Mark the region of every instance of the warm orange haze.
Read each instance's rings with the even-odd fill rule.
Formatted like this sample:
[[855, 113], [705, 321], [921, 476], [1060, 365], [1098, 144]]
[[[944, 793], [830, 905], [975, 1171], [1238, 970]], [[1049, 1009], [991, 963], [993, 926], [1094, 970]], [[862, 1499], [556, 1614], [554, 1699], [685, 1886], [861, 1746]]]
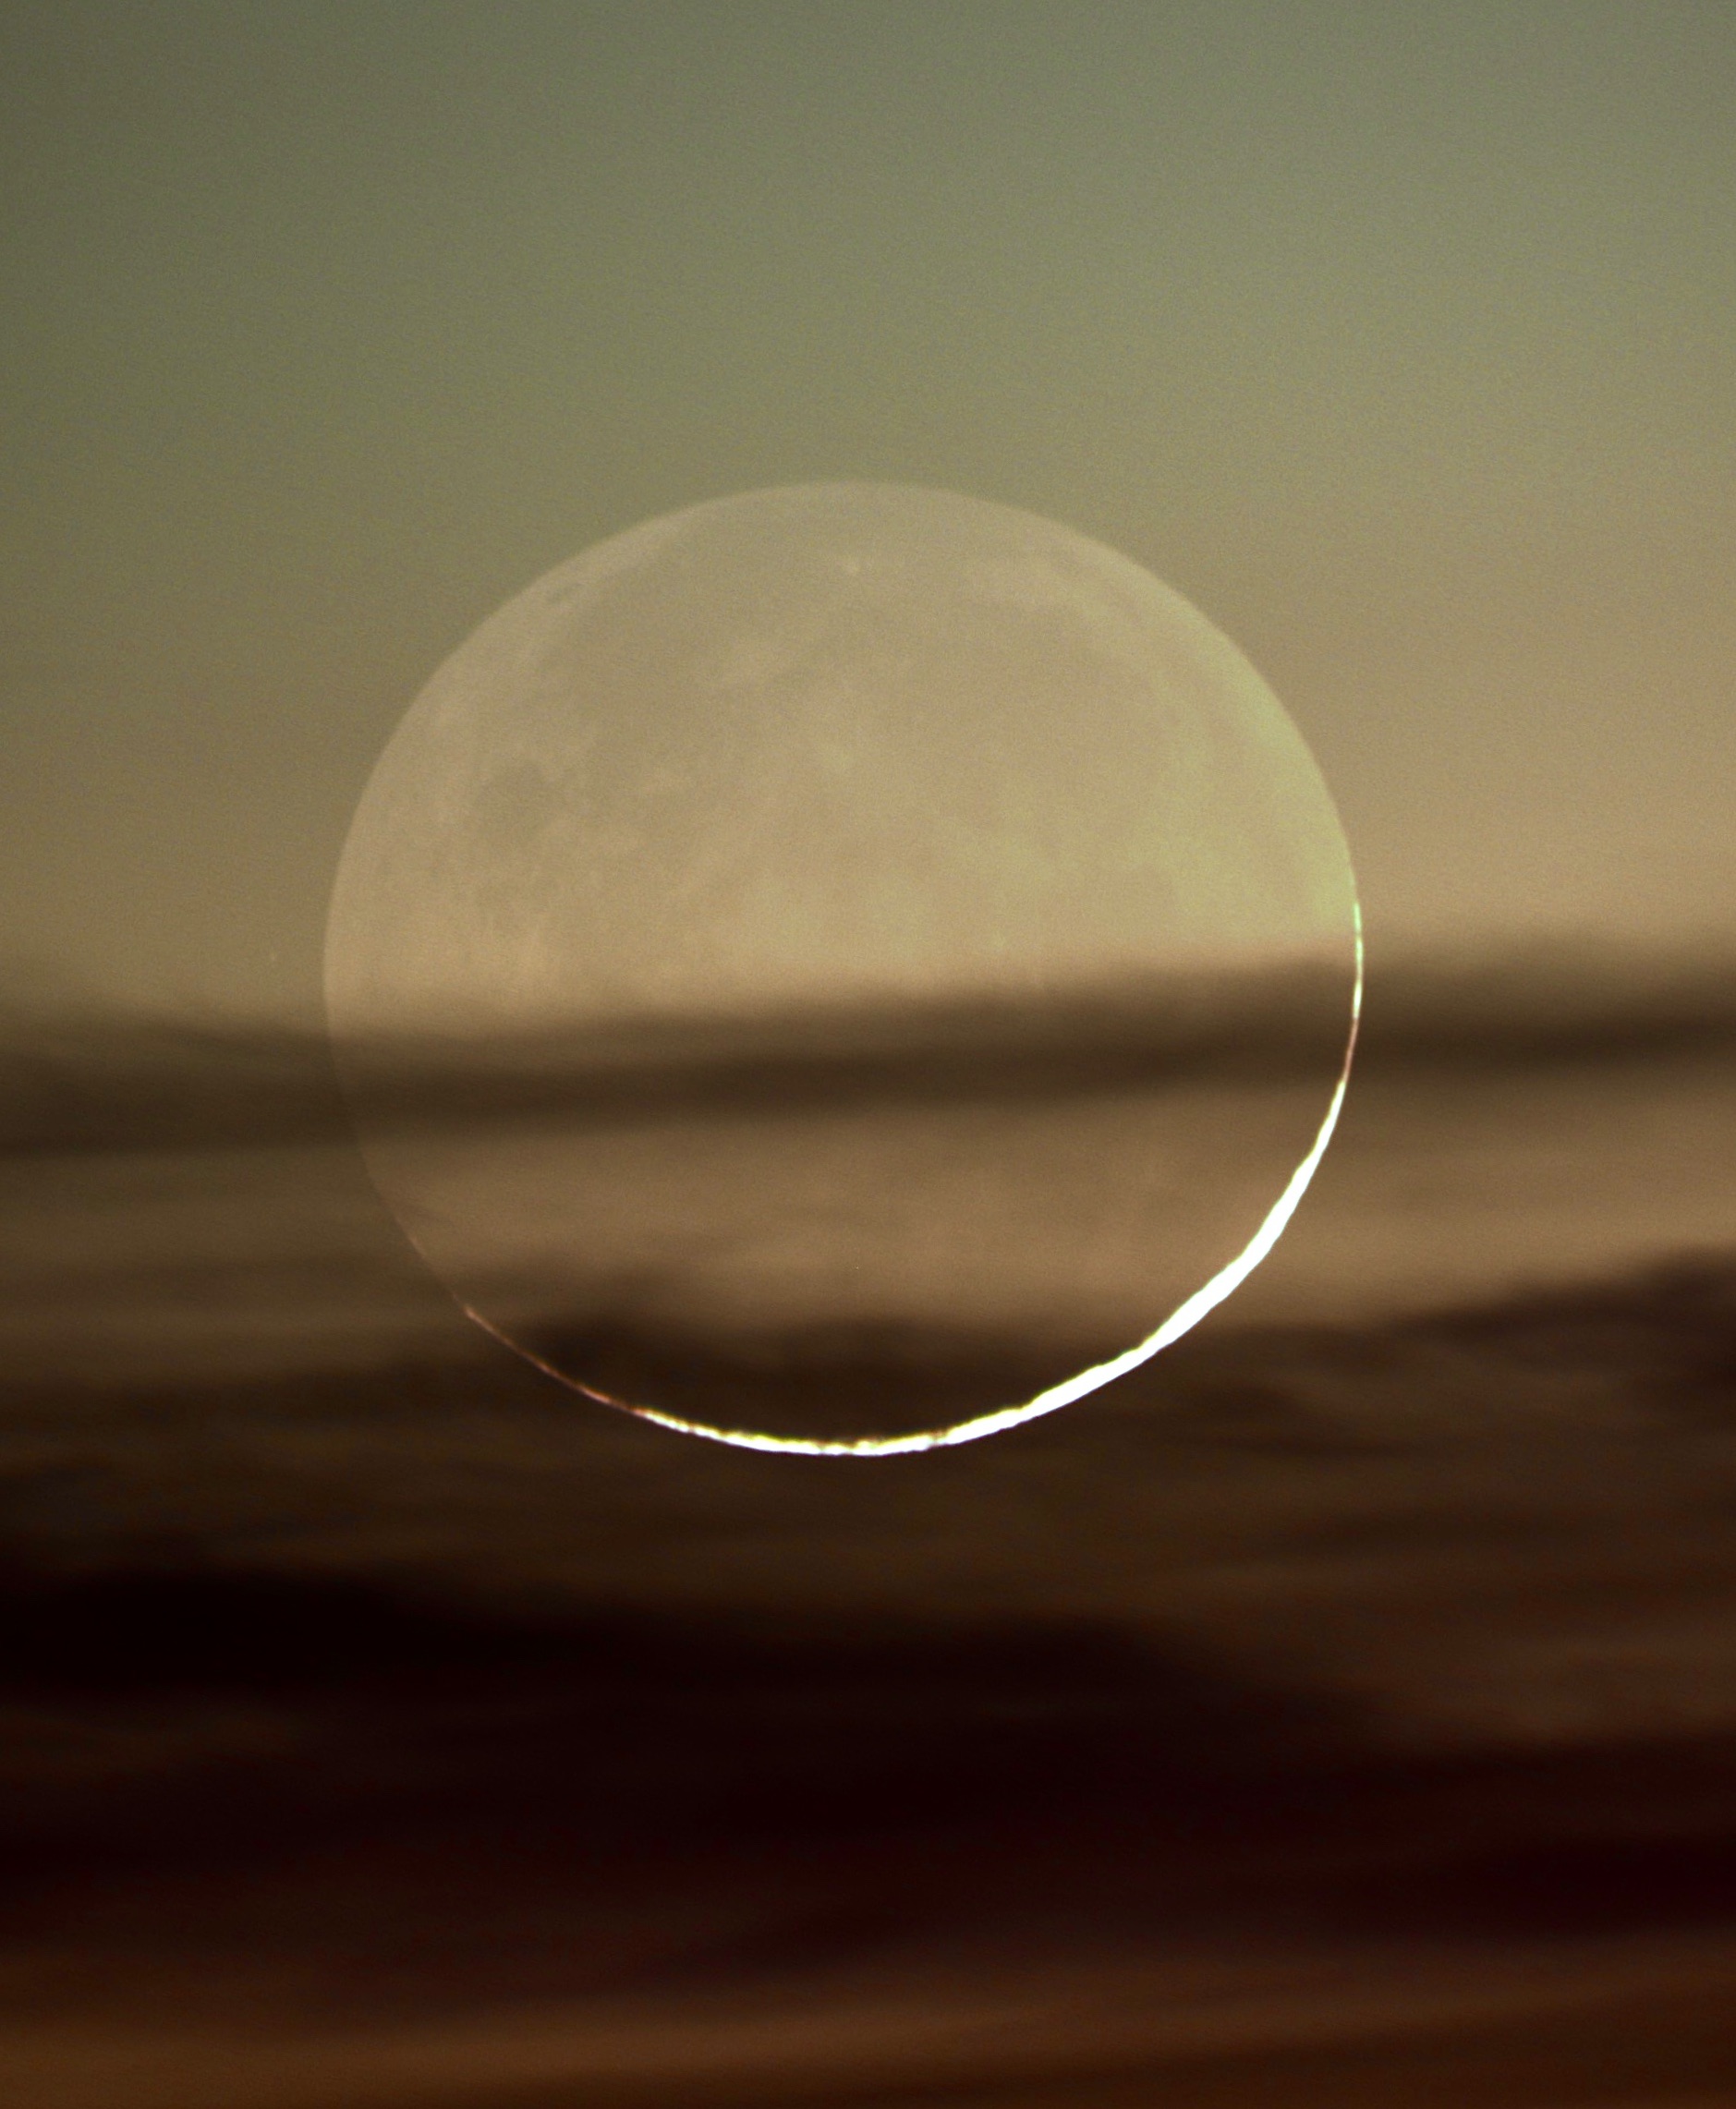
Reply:
[[[1736, 13], [1709, 0], [1522, 6], [1072, 0], [506, 0], [20, 4], [0, 18], [0, 2102], [59, 2109], [1736, 2109], [1736, 607], [1727, 578], [1736, 451]], [[614, 1412], [583, 1388], [746, 1441], [872, 1444], [869, 1458], [750, 1453]], [[1369, 938], [1365, 1026], [1333, 1137], [1356, 965], [1347, 842]], [[1131, 1351], [1138, 1365], [1038, 1419], [1018, 1414]]]

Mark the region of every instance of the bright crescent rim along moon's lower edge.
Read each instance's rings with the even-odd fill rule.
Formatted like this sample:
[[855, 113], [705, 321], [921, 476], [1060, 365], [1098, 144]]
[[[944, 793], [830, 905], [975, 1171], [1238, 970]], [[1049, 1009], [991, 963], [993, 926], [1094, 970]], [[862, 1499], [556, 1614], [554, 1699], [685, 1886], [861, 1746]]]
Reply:
[[1328, 1148], [1344, 1103], [1360, 1026], [1365, 976], [1365, 949], [1359, 903], [1353, 903], [1354, 975], [1350, 1025], [1341, 1067], [1325, 1117], [1310, 1147], [1245, 1248], [1184, 1301], [1156, 1330], [1120, 1354], [1085, 1369], [1026, 1400], [939, 1428], [900, 1435], [838, 1439], [785, 1436], [718, 1427], [626, 1400], [581, 1383], [509, 1337], [473, 1306], [461, 1301], [460, 1306], [480, 1327], [566, 1388], [667, 1430], [751, 1451], [823, 1457], [885, 1458], [957, 1447], [995, 1436], [1063, 1409], [1145, 1364], [1187, 1333], [1232, 1294], [1271, 1251], [1295, 1212]]

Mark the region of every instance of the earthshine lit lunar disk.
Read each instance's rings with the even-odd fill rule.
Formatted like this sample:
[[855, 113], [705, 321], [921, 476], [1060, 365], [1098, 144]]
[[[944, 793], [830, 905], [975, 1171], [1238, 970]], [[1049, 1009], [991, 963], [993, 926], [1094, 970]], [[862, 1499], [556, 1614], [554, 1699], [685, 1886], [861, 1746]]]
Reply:
[[[1277, 1240], [1326, 1147], [1343, 1097], [1362, 973], [1354, 881], [1332, 802], [1296, 729], [1243, 656], [1192, 607], [1134, 563], [1063, 527], [1007, 507], [921, 489], [841, 483], [764, 491], [693, 507], [615, 537], [546, 575], [486, 622], [435, 674], [382, 753], [355, 816], [334, 890], [325, 965], [332, 1033], [374, 1181], [435, 1271], [479, 1322], [574, 1388], [672, 1427], [753, 1448], [876, 1456], [963, 1442], [1055, 1410], [1150, 1358], [1232, 1291]], [[934, 1388], [935, 1355], [970, 1370]]]

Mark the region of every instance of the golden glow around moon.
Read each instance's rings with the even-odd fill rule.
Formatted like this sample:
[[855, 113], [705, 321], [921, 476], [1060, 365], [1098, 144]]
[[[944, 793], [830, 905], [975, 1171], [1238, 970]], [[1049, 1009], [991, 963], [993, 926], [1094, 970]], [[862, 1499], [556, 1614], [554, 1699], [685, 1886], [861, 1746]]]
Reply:
[[[872, 1457], [972, 1440], [1068, 1404], [1149, 1358], [1230, 1294], [1276, 1241], [1319, 1160], [1341, 1105], [1361, 968], [1350, 867], [1331, 805], [1300, 735], [1245, 660], [1194, 610], [1136, 565], [1064, 527], [1002, 506], [899, 486], [832, 485], [748, 494], [654, 521], [558, 567], [490, 620], [437, 673], [382, 755], [353, 823], [334, 896], [326, 964], [331, 1021], [370, 1170], [407, 1231], [477, 1321], [573, 1388], [670, 1427], [757, 1448]], [[1019, 1403], [978, 1403], [938, 1424], [892, 1359], [866, 1392], [824, 1343], [940, 1338], [1015, 1341], [1035, 1375]]]

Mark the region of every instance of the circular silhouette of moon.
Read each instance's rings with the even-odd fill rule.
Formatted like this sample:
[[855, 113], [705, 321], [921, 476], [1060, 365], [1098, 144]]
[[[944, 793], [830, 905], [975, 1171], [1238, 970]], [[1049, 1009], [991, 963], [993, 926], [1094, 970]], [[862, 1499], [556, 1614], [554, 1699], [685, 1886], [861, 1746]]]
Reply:
[[575, 1389], [674, 1428], [758, 1448], [879, 1456], [974, 1439], [1069, 1403], [1145, 1362], [1230, 1294], [1277, 1240], [1321, 1158], [1342, 1100], [1360, 993], [1360, 942], [1350, 861], [1329, 796], [1299, 733], [1248, 662], [1200, 613], [1136, 564], [1064, 527], [1009, 507], [922, 489], [844, 483], [762, 491], [692, 507], [613, 538], [549, 573], [484, 623], [436, 673], [384, 749], [358, 808], [336, 877], [325, 964], [333, 1040], [371, 1176], [432, 1269], [481, 1325]]

